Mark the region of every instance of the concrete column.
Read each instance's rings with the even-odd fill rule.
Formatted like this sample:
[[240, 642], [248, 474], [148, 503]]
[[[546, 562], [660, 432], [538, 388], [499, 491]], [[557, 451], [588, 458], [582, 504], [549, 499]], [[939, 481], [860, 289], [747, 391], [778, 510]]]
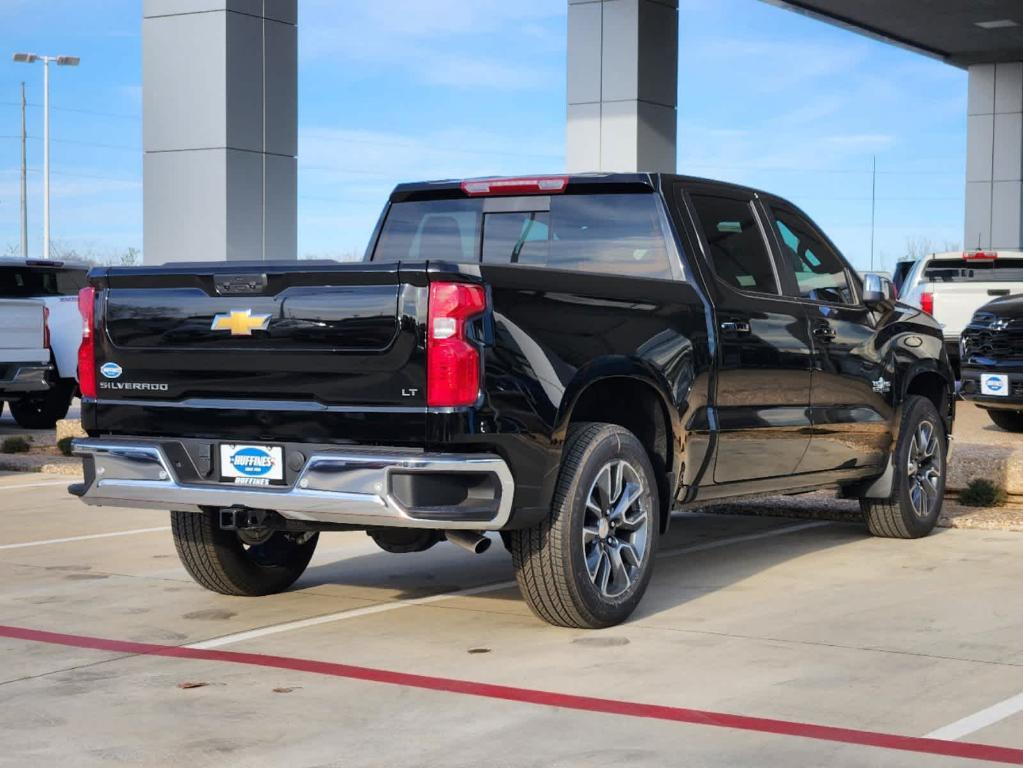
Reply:
[[566, 168], [571, 172], [598, 171], [646, 171], [675, 172], [676, 164], [678, 44], [678, 0], [568, 0], [567, 145]]
[[969, 69], [966, 216], [964, 243], [965, 248], [1023, 249], [1023, 62], [973, 65]]
[[195, 260], [263, 260], [296, 258], [297, 55], [297, 0], [144, 0], [143, 46], [144, 244], [144, 259], [147, 264]]

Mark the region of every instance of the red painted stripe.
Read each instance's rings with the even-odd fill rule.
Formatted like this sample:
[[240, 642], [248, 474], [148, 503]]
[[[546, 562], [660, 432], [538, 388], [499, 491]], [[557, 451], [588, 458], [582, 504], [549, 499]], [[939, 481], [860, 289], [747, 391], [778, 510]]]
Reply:
[[407, 673], [297, 658], [229, 651], [197, 649], [50, 632], [18, 627], [0, 625], [0, 637], [121, 653], [225, 662], [283, 669], [416, 688], [576, 710], [685, 723], [806, 738], [857, 745], [1017, 765], [1023, 765], [1023, 749], [1001, 747], [976, 743], [932, 739], [701, 710], [599, 698]]

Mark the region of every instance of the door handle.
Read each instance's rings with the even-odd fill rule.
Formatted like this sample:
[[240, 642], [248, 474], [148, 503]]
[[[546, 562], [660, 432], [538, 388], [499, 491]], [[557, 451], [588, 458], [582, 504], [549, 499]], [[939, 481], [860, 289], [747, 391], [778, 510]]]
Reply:
[[820, 323], [814, 327], [812, 333], [815, 338], [824, 341], [829, 341], [834, 340], [837, 334], [833, 327], [827, 323]]
[[720, 328], [722, 331], [742, 334], [749, 334], [751, 331], [751, 327], [749, 323], [745, 321], [725, 321], [720, 323]]

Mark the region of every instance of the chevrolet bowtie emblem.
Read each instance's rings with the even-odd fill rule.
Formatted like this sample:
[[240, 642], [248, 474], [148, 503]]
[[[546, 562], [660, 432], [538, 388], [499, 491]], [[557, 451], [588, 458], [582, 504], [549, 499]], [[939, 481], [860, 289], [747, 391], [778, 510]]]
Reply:
[[268, 330], [271, 314], [253, 314], [251, 309], [245, 310], [233, 310], [228, 313], [215, 315], [212, 322], [211, 331], [230, 331], [231, 335], [251, 336], [253, 330]]

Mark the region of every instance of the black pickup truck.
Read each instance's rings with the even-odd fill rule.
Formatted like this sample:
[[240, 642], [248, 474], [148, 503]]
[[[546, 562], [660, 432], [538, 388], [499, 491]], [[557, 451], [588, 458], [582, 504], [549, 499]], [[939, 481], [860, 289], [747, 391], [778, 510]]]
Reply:
[[1023, 432], [1023, 295], [1018, 294], [1000, 297], [983, 305], [975, 312], [960, 338], [960, 359], [962, 363], [960, 394], [964, 399], [972, 401], [985, 410], [997, 426], [1008, 431]]
[[70, 490], [88, 504], [169, 509], [179, 556], [197, 582], [219, 593], [255, 596], [287, 589], [306, 568], [321, 530], [365, 530], [387, 552], [422, 551], [444, 538], [479, 552], [496, 530], [510, 551], [523, 595], [538, 616], [556, 625], [603, 628], [628, 618], [650, 580], [658, 540], [674, 508], [755, 493], [792, 493], [831, 487], [860, 500], [868, 528], [876, 535], [909, 538], [928, 534], [940, 513], [955, 386], [939, 328], [931, 316], [896, 302], [890, 282], [874, 274], [861, 279], [804, 213], [776, 196], [714, 181], [657, 174], [613, 174], [417, 183], [395, 188], [362, 262], [208, 263], [94, 270], [80, 301], [87, 329], [80, 356], [83, 424], [89, 436], [74, 443], [84, 461], [85, 481]]

